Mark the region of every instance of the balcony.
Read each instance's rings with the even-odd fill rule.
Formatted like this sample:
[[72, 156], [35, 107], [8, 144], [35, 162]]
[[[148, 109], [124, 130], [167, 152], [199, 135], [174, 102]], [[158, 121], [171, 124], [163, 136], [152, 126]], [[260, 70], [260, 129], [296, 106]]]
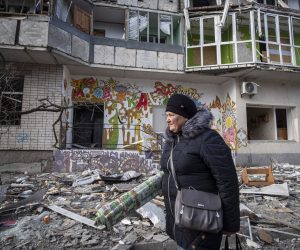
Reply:
[[186, 71], [196, 71], [217, 69], [238, 68], [242, 68], [251, 66], [268, 67], [271, 65], [278, 68], [284, 68], [298, 71], [300, 68], [300, 16], [296, 14], [290, 15], [280, 13], [264, 12], [256, 9], [240, 12], [230, 12], [227, 16], [225, 24], [220, 28], [221, 15], [206, 15], [190, 18], [191, 30], [187, 32], [186, 55]]

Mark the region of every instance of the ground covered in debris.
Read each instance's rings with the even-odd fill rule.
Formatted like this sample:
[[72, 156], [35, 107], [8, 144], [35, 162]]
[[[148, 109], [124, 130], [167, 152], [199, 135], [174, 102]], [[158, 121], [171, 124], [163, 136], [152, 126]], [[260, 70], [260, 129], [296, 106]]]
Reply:
[[[158, 196], [141, 208], [137, 210], [109, 229], [95, 226], [91, 221], [95, 219], [95, 215], [98, 209], [104, 204], [115, 199], [125, 192], [145, 181], [149, 176], [131, 172], [123, 174], [102, 176], [93, 171], [86, 171], [82, 173], [44, 173], [40, 174], [16, 173], [2, 173], [0, 191], [0, 249], [41, 249], [45, 248], [58, 249], [137, 249], [138, 244], [164, 243], [171, 242], [164, 230], [164, 209], [162, 197]], [[273, 165], [274, 184], [261, 187], [251, 186], [242, 184], [242, 169], [237, 170], [241, 184], [241, 230], [239, 234], [243, 249], [300, 249], [300, 166], [279, 163]], [[234, 247], [235, 241], [233, 236], [229, 240], [231, 247]], [[158, 245], [163, 249], [167, 249], [165, 244]], [[64, 209], [61, 213], [59, 209]]]

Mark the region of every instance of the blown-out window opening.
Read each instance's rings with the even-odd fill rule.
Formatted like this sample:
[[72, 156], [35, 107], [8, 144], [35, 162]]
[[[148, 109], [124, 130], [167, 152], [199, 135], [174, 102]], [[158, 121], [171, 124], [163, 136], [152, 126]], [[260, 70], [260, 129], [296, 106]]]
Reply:
[[225, 23], [222, 27], [218, 26], [221, 16], [219, 15], [209, 15], [190, 19], [191, 28], [186, 35], [186, 68], [190, 69], [194, 68], [221, 65], [256, 63], [269, 64], [288, 66], [300, 66], [300, 19], [288, 16], [266, 13], [258, 11], [249, 11], [238, 13], [229, 13]]

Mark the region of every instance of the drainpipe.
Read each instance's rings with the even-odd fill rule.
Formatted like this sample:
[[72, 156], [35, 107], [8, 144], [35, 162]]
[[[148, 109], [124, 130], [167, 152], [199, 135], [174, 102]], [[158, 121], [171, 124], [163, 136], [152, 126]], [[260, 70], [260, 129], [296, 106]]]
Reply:
[[261, 15], [260, 8], [258, 8], [257, 11], [257, 16], [258, 30], [259, 37], [263, 36], [262, 35], [261, 20]]
[[278, 0], [278, 4], [282, 5], [280, 6], [284, 8], [289, 8], [289, 6], [282, 0]]
[[231, 0], [226, 0], [223, 13], [222, 18], [219, 24], [218, 25], [221, 29], [224, 25], [225, 24], [229, 9], [230, 3]]
[[185, 20], [185, 24], [187, 31], [190, 30], [190, 23], [188, 10], [189, 4], [189, 0], [185, 0], [184, 3], [184, 11], [183, 9]]

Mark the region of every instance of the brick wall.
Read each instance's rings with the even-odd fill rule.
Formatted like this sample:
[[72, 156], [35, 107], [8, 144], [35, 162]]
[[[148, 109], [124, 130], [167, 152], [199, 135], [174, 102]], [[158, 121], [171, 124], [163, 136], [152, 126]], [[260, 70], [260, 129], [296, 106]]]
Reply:
[[[49, 150], [53, 149], [53, 145], [55, 142], [53, 130], [52, 126], [58, 117], [59, 116], [58, 112], [44, 112], [36, 112], [24, 115], [21, 118], [21, 125], [17, 126], [4, 126], [0, 127], [0, 150], [10, 149], [27, 150]], [[24, 84], [22, 108], [23, 111], [35, 108], [42, 103], [37, 100], [44, 98], [49, 97], [49, 100], [58, 105], [61, 105], [62, 96], [63, 66], [49, 65], [25, 64], [27, 65], [18, 65], [17, 74], [24, 75]], [[59, 132], [60, 122], [56, 126], [57, 134], [59, 138]]]

